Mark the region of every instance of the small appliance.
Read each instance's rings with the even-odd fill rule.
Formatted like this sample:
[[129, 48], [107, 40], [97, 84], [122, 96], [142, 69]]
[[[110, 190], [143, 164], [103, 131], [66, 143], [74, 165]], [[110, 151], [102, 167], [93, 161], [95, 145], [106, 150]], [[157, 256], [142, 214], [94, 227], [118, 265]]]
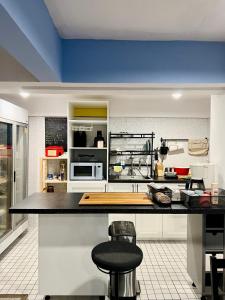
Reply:
[[99, 162], [73, 162], [71, 163], [70, 172], [70, 179], [73, 180], [102, 180], [103, 178], [103, 163]]
[[197, 164], [192, 164], [190, 167], [191, 171], [191, 175], [192, 179], [203, 179], [206, 188], [211, 188], [211, 184], [215, 182], [216, 176], [215, 168], [215, 164], [209, 163], [199, 163]]

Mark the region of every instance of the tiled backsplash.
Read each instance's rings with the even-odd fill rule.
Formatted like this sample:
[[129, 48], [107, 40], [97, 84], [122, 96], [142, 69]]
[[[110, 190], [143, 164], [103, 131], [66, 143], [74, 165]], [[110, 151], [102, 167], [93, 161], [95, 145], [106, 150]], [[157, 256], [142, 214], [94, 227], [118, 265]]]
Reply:
[[[197, 138], [202, 138], [209, 137], [209, 119], [191, 118], [132, 118], [134, 117], [128, 118], [112, 117], [114, 118], [110, 118], [110, 131], [114, 133], [118, 133], [122, 131], [132, 133], [149, 133], [153, 131], [155, 134], [154, 144], [154, 148], [159, 147], [161, 143], [160, 142], [160, 137], [167, 138], [180, 138], [184, 139]], [[190, 156], [187, 149], [188, 143], [186, 142], [181, 142], [170, 142], [169, 145], [173, 145], [177, 144], [179, 148], [183, 146], [184, 152], [179, 154], [168, 154], [164, 164], [166, 166], [188, 167], [191, 163], [200, 162], [208, 162], [208, 156], [200, 157]], [[143, 145], [140, 145], [140, 140], [133, 140], [131, 141], [127, 141], [125, 145], [129, 145], [129, 148], [136, 147], [136, 149], [140, 149]], [[113, 145], [116, 145], [116, 148], [125, 148], [124, 140], [116, 140]], [[140, 157], [136, 157], [134, 162], [138, 163]], [[136, 143], [136, 146], [131, 144]]]

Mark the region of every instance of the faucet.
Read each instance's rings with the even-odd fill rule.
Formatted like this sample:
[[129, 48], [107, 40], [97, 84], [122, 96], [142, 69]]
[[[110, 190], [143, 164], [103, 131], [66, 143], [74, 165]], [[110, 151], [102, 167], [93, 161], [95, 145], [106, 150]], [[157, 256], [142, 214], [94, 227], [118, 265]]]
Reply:
[[134, 171], [134, 167], [133, 163], [134, 157], [131, 155], [129, 159], [130, 159], [131, 163], [131, 165], [128, 170], [127, 176], [135, 176], [136, 175]]

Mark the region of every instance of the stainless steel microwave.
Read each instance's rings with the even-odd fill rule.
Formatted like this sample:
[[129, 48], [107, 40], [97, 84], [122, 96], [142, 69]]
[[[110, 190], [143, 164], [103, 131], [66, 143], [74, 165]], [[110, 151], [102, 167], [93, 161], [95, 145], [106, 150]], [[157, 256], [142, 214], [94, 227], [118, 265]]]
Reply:
[[70, 179], [73, 180], [102, 180], [103, 178], [103, 163], [99, 162], [72, 162], [70, 168]]

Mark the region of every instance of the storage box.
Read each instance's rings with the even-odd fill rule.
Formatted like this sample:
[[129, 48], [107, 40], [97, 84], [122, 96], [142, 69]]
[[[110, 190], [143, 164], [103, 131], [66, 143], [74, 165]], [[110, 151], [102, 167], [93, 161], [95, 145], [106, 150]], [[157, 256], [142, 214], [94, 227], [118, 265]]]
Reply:
[[212, 195], [212, 190], [208, 189], [204, 191], [204, 194], [200, 195], [196, 194], [192, 195], [190, 195], [190, 190], [181, 190], [180, 194], [181, 200], [186, 207], [199, 208], [221, 207], [225, 207], [225, 190], [223, 189], [219, 189], [219, 191], [218, 195]]
[[207, 231], [205, 235], [205, 245], [206, 251], [211, 251], [209, 250], [216, 251], [223, 251], [224, 247], [224, 232], [222, 231], [217, 231], [213, 230], [215, 231]]
[[149, 191], [149, 195], [151, 196], [153, 201], [162, 206], [170, 206], [172, 204], [172, 200], [171, 202], [167, 204], [163, 204], [158, 201], [155, 195], [156, 195], [156, 193], [160, 192], [166, 195], [170, 198], [171, 201], [172, 197], [172, 190], [166, 187], [161, 188], [157, 188], [151, 185], [147, 185]]
[[64, 155], [64, 150], [62, 146], [48, 146], [47, 148], [46, 146], [45, 152], [45, 156], [48, 157], [57, 157], [62, 155], [63, 153]]

